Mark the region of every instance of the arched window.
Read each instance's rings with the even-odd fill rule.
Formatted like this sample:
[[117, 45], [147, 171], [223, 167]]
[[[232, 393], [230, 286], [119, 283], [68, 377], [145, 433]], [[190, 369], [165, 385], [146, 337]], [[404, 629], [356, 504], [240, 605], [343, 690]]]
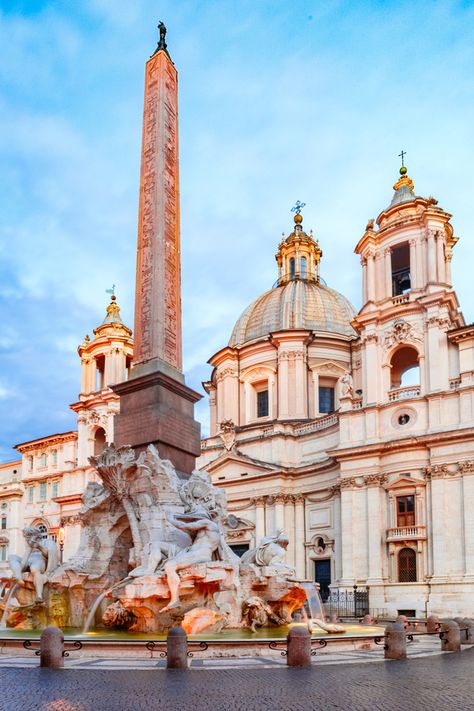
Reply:
[[420, 370], [419, 366], [418, 353], [415, 348], [408, 346], [404, 346], [393, 353], [390, 365], [391, 389], [396, 389], [404, 387], [416, 386], [420, 384]]
[[52, 451], [52, 455], [53, 465], [57, 465], [58, 461], [58, 453], [56, 449]]
[[295, 260], [294, 258], [290, 258], [289, 265], [290, 263], [290, 279], [293, 280], [295, 279]]
[[106, 444], [106, 434], [104, 428], [98, 428], [95, 433], [94, 440], [94, 456], [100, 455], [104, 449]]
[[39, 461], [40, 466], [42, 467], [46, 466], [46, 453], [42, 453], [40, 456]]
[[301, 257], [300, 262], [300, 275], [302, 279], [306, 279], [307, 275], [307, 261], [306, 257]]
[[399, 582], [417, 582], [416, 556], [416, 552], [410, 548], [402, 548], [398, 555], [398, 578]]

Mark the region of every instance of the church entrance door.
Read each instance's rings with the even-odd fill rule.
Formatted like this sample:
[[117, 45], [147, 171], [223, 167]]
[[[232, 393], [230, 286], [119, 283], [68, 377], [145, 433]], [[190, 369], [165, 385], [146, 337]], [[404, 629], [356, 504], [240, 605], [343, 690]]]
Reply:
[[331, 559], [324, 559], [315, 561], [315, 581], [320, 584], [320, 592], [323, 602], [325, 602], [329, 596], [330, 592], [329, 586], [331, 583]]

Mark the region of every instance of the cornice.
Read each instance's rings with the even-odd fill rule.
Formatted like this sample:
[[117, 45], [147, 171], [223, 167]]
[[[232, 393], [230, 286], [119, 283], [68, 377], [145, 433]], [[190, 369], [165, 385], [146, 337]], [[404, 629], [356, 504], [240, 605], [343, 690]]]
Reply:
[[43, 449], [50, 446], [77, 440], [77, 431], [71, 431], [66, 433], [50, 435], [46, 437], [15, 445], [15, 449], [16, 449], [23, 454], [27, 452]]

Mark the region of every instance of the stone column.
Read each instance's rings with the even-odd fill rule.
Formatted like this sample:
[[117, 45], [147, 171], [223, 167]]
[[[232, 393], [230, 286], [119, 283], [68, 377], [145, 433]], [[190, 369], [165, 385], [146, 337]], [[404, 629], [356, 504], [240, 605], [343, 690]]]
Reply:
[[305, 543], [306, 537], [305, 514], [305, 500], [303, 494], [297, 494], [295, 497], [295, 565], [297, 577], [306, 578], [306, 554]]
[[464, 573], [465, 577], [474, 580], [474, 464], [471, 462], [465, 462], [460, 464], [460, 468], [462, 472], [462, 496], [464, 540]]
[[417, 288], [422, 288], [424, 284], [424, 259], [423, 261], [424, 251], [423, 246], [426, 241], [420, 237], [416, 241], [416, 282]]
[[255, 506], [255, 541], [257, 547], [265, 533], [265, 498], [262, 496], [253, 499]]
[[284, 353], [279, 353], [278, 360], [279, 360], [278, 381], [278, 390], [279, 388], [278, 397], [278, 417], [281, 419], [287, 418], [289, 414], [288, 379], [289, 375], [288, 370], [288, 359], [284, 357]]
[[295, 380], [296, 410], [294, 414], [295, 417], [304, 419], [308, 417], [307, 406], [308, 406], [307, 383], [307, 373], [304, 350], [298, 350], [295, 355]]
[[378, 370], [378, 363], [377, 350], [378, 336], [373, 333], [365, 335], [365, 371], [364, 396], [365, 404], [372, 404], [377, 402], [378, 398], [378, 380], [377, 376]]
[[314, 411], [313, 416], [319, 415], [319, 376], [316, 370], [312, 370], [313, 389], [314, 397]]
[[445, 545], [447, 524], [444, 514], [445, 490], [445, 481], [442, 469], [438, 471], [431, 472], [431, 511], [432, 533], [433, 555], [433, 578], [438, 578], [445, 579], [446, 575], [445, 552]]
[[367, 495], [368, 524], [370, 528], [370, 532], [368, 538], [368, 584], [382, 584], [382, 554], [381, 545], [382, 527], [381, 510], [380, 489], [381, 477], [378, 475], [370, 475], [366, 480], [368, 484]]
[[342, 586], [350, 586], [354, 584], [353, 551], [353, 526], [352, 515], [353, 493], [349, 479], [342, 479], [341, 484], [341, 540], [342, 562], [342, 576], [340, 582]]
[[289, 494], [285, 496], [285, 507], [284, 511], [285, 527], [285, 531], [289, 538], [289, 543], [287, 551], [287, 563], [295, 567], [296, 534], [295, 529], [295, 511], [294, 496]]
[[392, 274], [391, 267], [391, 249], [384, 249], [384, 268], [385, 272], [384, 276], [385, 288], [385, 294], [386, 298], [391, 298], [393, 295]]
[[428, 230], [427, 241], [427, 272], [428, 282], [436, 282], [437, 278], [436, 269], [436, 234], [434, 230]]
[[275, 528], [283, 530], [285, 529], [285, 494], [279, 494], [275, 496]]
[[368, 299], [367, 295], [368, 293], [367, 286], [367, 259], [361, 256], [360, 261], [362, 268], [362, 300], [364, 305]]
[[374, 261], [374, 254], [370, 251], [367, 255], [367, 291], [368, 301], [374, 301], [375, 297], [375, 284]]
[[438, 282], [442, 283], [446, 283], [446, 272], [445, 268], [444, 247], [444, 239], [441, 233], [438, 232], [436, 239], [437, 263], [437, 272]]
[[410, 251], [410, 277], [411, 289], [418, 288], [419, 284], [417, 278], [417, 253], [416, 246], [417, 242], [415, 239], [411, 239], [409, 243]]

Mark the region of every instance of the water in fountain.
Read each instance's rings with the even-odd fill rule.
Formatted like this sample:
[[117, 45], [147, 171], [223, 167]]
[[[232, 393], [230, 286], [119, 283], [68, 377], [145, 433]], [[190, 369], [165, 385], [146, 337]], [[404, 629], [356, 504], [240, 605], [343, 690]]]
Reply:
[[301, 586], [305, 591], [310, 613], [312, 619], [319, 619], [323, 621], [325, 620], [325, 616], [321, 599], [318, 588], [316, 583], [308, 582], [301, 582]]
[[82, 634], [87, 634], [91, 625], [94, 620], [96, 611], [104, 598], [116, 589], [125, 584], [133, 578], [128, 576], [107, 590], [99, 594], [92, 606], [90, 610], [84, 625], [82, 632]]
[[7, 629], [7, 618], [8, 610], [11, 605], [13, 601], [13, 597], [15, 593], [18, 588], [18, 584], [15, 584], [11, 589], [5, 603], [5, 605], [0, 623], [0, 629]]

